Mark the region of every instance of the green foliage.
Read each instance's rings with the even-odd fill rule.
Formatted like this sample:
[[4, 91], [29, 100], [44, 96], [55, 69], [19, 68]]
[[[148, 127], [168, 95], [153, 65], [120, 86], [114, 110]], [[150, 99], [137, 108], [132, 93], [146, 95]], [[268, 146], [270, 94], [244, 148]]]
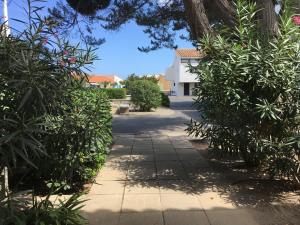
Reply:
[[[71, 87], [76, 86], [83, 75], [82, 70], [86, 65], [90, 64], [95, 57], [90, 49], [86, 50], [79, 49], [78, 46], [72, 46], [66, 41], [57, 36], [55, 29], [37, 16], [38, 8], [31, 6], [27, 13], [29, 18], [28, 29], [14, 36], [6, 37], [1, 34], [0, 39], [0, 127], [0, 168], [4, 166], [12, 167], [16, 167], [17, 163], [31, 164], [32, 160], [47, 154], [43, 145], [42, 140], [45, 135], [44, 121], [47, 114], [59, 114], [61, 109], [60, 105], [65, 103], [68, 98], [67, 94]], [[76, 73], [78, 76], [76, 81], [72, 75]]]
[[126, 89], [124, 88], [104, 88], [106, 89], [101, 89], [108, 95], [109, 99], [125, 99], [126, 97]]
[[94, 176], [99, 166], [103, 163], [106, 151], [111, 141], [111, 124], [110, 103], [105, 93], [93, 90], [81, 90], [81, 82], [85, 77], [83, 71], [96, 58], [93, 51], [89, 48], [85, 50], [71, 44], [57, 35], [55, 27], [50, 20], [39, 17], [38, 12], [40, 8], [31, 6], [31, 1], [28, 1], [29, 7], [28, 13], [29, 23], [26, 30], [14, 36], [7, 37], [0, 35], [0, 170], [4, 167], [9, 167], [9, 177], [12, 184], [19, 185], [20, 177], [25, 178], [21, 181], [27, 187], [32, 187], [36, 181], [39, 189], [47, 185], [63, 186], [67, 188], [77, 187]]
[[[65, 111], [62, 115], [52, 116], [48, 116], [46, 125], [48, 134], [45, 140], [45, 144], [48, 155], [41, 160], [40, 159], [35, 162], [39, 169], [38, 171], [33, 171], [34, 177], [30, 179], [45, 181], [48, 185], [57, 184], [60, 186], [66, 186], [72, 188], [80, 186], [86, 182], [92, 180], [100, 167], [104, 162], [105, 156], [112, 141], [112, 117], [110, 113], [111, 109], [110, 102], [106, 95], [103, 91], [95, 89], [86, 89], [82, 88], [71, 92], [71, 102], [66, 106]], [[47, 160], [47, 164], [43, 163]]]
[[36, 197], [32, 197], [32, 200], [29, 202], [19, 201], [11, 199], [10, 198], [0, 205], [0, 224], [5, 225], [40, 225], [44, 224], [55, 225], [84, 225], [88, 222], [80, 215], [79, 211], [82, 207], [83, 200], [80, 200], [81, 194], [75, 194], [65, 201], [60, 200], [58, 204], [54, 205], [50, 200], [50, 194], [44, 200], [40, 200]]
[[145, 80], [135, 80], [137, 81], [133, 81], [130, 88], [131, 92], [131, 99], [134, 104], [142, 111], [149, 111], [153, 108], [158, 108], [161, 104], [161, 98], [160, 89], [158, 85], [151, 81]]
[[147, 75], [142, 76], [138, 76], [134, 74], [130, 74], [132, 75], [129, 75], [127, 79], [122, 82], [125, 87], [127, 90], [128, 94], [131, 94], [131, 85], [134, 81], [141, 80], [145, 80], [150, 81], [156, 84], [158, 84], [158, 80], [155, 76]]
[[215, 37], [206, 37], [202, 39], [201, 45], [207, 56], [196, 69], [200, 81], [199, 86], [196, 90], [197, 96], [196, 102], [203, 118], [200, 123], [194, 121], [188, 129], [189, 132], [210, 140], [211, 147], [222, 154], [236, 154], [242, 156], [248, 165], [257, 166], [267, 170], [271, 176], [279, 175], [291, 178], [299, 182], [300, 153], [299, 148], [299, 120], [300, 100], [299, 77], [300, 49], [299, 45], [300, 31], [291, 21], [291, 15], [286, 11], [280, 20], [280, 32], [278, 37], [268, 40], [259, 31], [259, 24], [256, 20], [256, 7], [252, 4], [247, 4], [242, 0], [238, 0], [237, 5], [238, 19], [239, 25], [233, 30], [228, 30]]
[[168, 96], [162, 92], [161, 93], [161, 105], [166, 107], [170, 107], [170, 100]]

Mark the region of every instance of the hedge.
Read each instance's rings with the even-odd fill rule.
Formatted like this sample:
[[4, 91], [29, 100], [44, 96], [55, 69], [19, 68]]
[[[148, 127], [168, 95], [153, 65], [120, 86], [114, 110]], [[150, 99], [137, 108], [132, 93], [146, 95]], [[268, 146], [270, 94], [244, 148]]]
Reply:
[[168, 96], [162, 92], [161, 93], [161, 105], [166, 107], [170, 107], [170, 100]]
[[34, 174], [50, 185], [55, 183], [59, 186], [66, 185], [70, 188], [80, 187], [86, 182], [92, 180], [100, 167], [104, 162], [105, 156], [112, 141], [112, 117], [110, 113], [111, 109], [110, 102], [105, 93], [101, 91], [93, 89], [80, 89], [72, 92], [71, 102], [63, 116], [49, 117], [47, 125], [48, 129], [48, 133], [45, 145], [49, 156], [37, 162], [39, 170]]
[[106, 93], [109, 99], [125, 99], [126, 97], [126, 89], [124, 88], [109, 88], [105, 89], [100, 89]]

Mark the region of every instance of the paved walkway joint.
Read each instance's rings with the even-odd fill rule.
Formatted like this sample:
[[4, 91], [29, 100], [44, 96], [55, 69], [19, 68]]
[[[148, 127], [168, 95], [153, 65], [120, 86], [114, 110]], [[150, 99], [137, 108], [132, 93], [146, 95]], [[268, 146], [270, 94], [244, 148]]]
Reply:
[[246, 209], [237, 208], [211, 184], [213, 179], [217, 179], [206, 161], [185, 137], [175, 137], [148, 135], [129, 135], [115, 135], [113, 148], [104, 167], [99, 174], [87, 197], [89, 200], [83, 210], [83, 215], [87, 217], [91, 225], [254, 225], [258, 224], [251, 217]]

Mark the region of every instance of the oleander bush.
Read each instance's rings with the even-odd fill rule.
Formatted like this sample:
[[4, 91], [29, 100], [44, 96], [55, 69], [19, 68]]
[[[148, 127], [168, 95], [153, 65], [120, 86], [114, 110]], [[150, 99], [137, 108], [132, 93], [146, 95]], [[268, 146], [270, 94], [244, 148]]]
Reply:
[[151, 81], [147, 80], [136, 80], [131, 83], [130, 91], [131, 93], [131, 100], [136, 107], [141, 111], [151, 111], [152, 108], [156, 108], [160, 106], [161, 104], [161, 94], [159, 86], [155, 83]]
[[[110, 102], [106, 94], [102, 90], [81, 88], [71, 92], [70, 103], [65, 106], [67, 110], [61, 115], [53, 116], [49, 116], [46, 121], [46, 126], [48, 135], [45, 139], [45, 148], [49, 155], [41, 160], [37, 160], [36, 164], [39, 170], [35, 172], [33, 170], [34, 177], [27, 177], [36, 181], [38, 185], [45, 183], [49, 186], [55, 185], [67, 188], [74, 188], [81, 187], [84, 183], [92, 181], [101, 166], [104, 162], [106, 154], [112, 141], [112, 117], [110, 113], [111, 109]], [[43, 163], [47, 160], [47, 164]]]
[[[0, 225], [40, 225], [45, 224], [68, 225], [84, 225], [88, 224], [86, 219], [81, 216], [79, 211], [82, 207], [82, 203], [84, 203], [84, 200], [80, 200], [81, 194], [75, 194], [65, 201], [58, 200], [60, 201], [54, 204], [50, 199], [50, 193], [45, 199], [41, 200], [34, 196], [29, 201], [25, 200], [18, 201], [10, 198], [0, 203]], [[32, 207], [28, 207], [29, 204]]]
[[111, 125], [110, 104], [107, 95], [100, 91], [81, 89], [82, 83], [86, 78], [84, 71], [96, 58], [92, 49], [81, 49], [78, 45], [74, 46], [68, 41], [60, 37], [55, 28], [55, 22], [47, 18], [40, 18], [37, 14], [41, 8], [33, 6], [32, 2], [28, 0], [29, 9], [27, 13], [29, 23], [25, 31], [6, 37], [0, 34], [0, 171], [5, 167], [9, 167], [9, 177], [11, 188], [36, 188], [36, 191], [45, 191], [44, 186], [63, 186], [67, 189], [80, 187], [86, 181], [90, 181], [103, 162], [107, 149], [111, 142]]
[[102, 89], [107, 95], [109, 98], [110, 99], [125, 99], [126, 97], [126, 89], [124, 88], [104, 88], [106, 89]]
[[164, 94], [166, 93], [161, 92], [161, 98], [162, 102], [161, 100], [161, 105], [166, 107], [170, 107], [170, 100], [168, 96], [169, 95]]
[[239, 0], [237, 4], [238, 26], [234, 29], [225, 31], [221, 34], [214, 37], [207, 36], [202, 39], [201, 46], [206, 56], [195, 70], [198, 75], [199, 85], [196, 89], [197, 97], [196, 103], [202, 116], [202, 122], [192, 122], [188, 129], [189, 133], [209, 139], [211, 148], [222, 155], [228, 154], [241, 156], [248, 165], [258, 167], [267, 172], [271, 177], [278, 176], [299, 182], [300, 169], [300, 122], [299, 118], [300, 106], [300, 48], [299, 44], [300, 36], [300, 30], [292, 21], [287, 8], [281, 17], [278, 36], [274, 37], [267, 37], [261, 30], [260, 24], [256, 19], [257, 9], [255, 5]]
[[[7, 166], [9, 172], [10, 190], [13, 192], [25, 189], [34, 189], [35, 193], [47, 193], [54, 188], [62, 192], [69, 189], [78, 191], [86, 181], [91, 181], [104, 160], [108, 148], [111, 142], [111, 125], [110, 102], [105, 92], [83, 89], [81, 84], [86, 78], [85, 71], [96, 58], [92, 49], [81, 49], [79, 45], [71, 45], [69, 41], [61, 38], [57, 32], [55, 22], [48, 18], [41, 18], [38, 14], [42, 8], [33, 6], [33, 1], [28, 0], [28, 9], [26, 13], [29, 21], [24, 31], [18, 32], [15, 29], [13, 35], [8, 36], [0, 35], [0, 170]], [[35, 196], [29, 204], [17, 205], [10, 192], [7, 199], [0, 195], [0, 224], [15, 225], [47, 224], [72, 225], [79, 225], [86, 224], [86, 220], [81, 217], [79, 213], [82, 201], [78, 199], [78, 194], [73, 195], [69, 201], [61, 202], [57, 207], [50, 200], [51, 191], [46, 200], [39, 201]], [[1, 35], [4, 26], [0, 25]]]

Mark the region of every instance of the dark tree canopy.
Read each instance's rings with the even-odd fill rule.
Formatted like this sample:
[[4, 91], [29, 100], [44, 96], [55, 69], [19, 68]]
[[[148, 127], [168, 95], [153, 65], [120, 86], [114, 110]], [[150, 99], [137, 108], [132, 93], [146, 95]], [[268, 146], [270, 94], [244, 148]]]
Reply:
[[80, 13], [80, 14], [85, 15], [95, 15], [98, 10], [104, 9], [108, 7], [111, 1], [109, 0], [100, 0], [102, 1], [96, 0], [84, 0], [86, 1], [80, 0], [82, 1], [74, 0], [67, 0], [67, 2], [72, 8]]
[[[82, 38], [91, 44], [101, 44], [104, 40], [95, 38], [92, 31], [100, 26], [105, 29], [110, 30], [119, 30], [122, 26], [130, 21], [134, 21], [139, 25], [144, 27], [144, 32], [150, 37], [150, 45], [146, 47], [141, 47], [140, 50], [145, 51], [149, 51], [164, 47], [171, 48], [176, 48], [175, 38], [177, 32], [184, 29], [188, 31], [189, 37], [182, 37], [195, 42], [205, 34], [215, 34], [219, 25], [222, 24], [233, 27], [236, 23], [235, 18], [236, 13], [234, 4], [236, 0], [76, 0], [60, 0], [54, 8], [49, 10], [51, 14], [58, 22], [59, 27], [68, 34], [70, 29], [77, 26]], [[260, 13], [260, 18], [262, 22], [262, 26], [267, 36], [275, 36], [278, 28], [277, 25], [278, 16], [275, 12], [275, 8], [276, 4], [284, 5], [285, 1], [291, 5], [300, 7], [300, 0], [247, 0], [256, 2], [258, 7], [262, 9]]]

